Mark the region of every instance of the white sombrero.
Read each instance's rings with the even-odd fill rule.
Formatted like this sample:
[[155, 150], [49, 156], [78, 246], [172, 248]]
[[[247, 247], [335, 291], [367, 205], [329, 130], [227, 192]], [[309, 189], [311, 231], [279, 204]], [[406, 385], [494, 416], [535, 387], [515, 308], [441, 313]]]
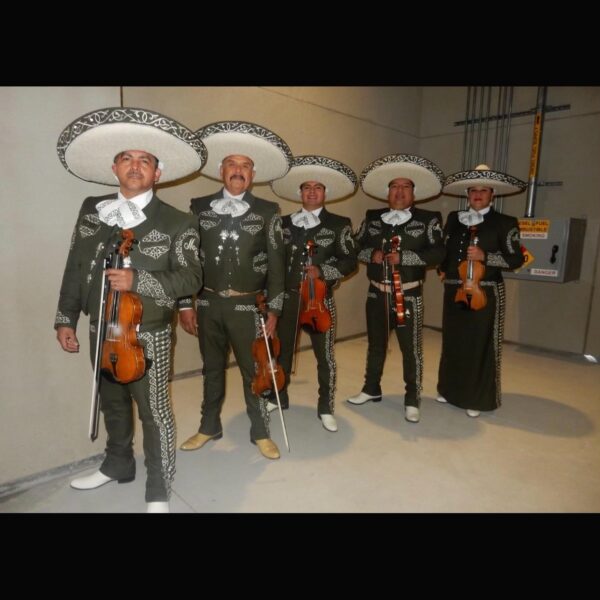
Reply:
[[293, 157], [291, 168], [288, 173], [283, 177], [271, 182], [271, 187], [274, 193], [283, 198], [294, 201], [301, 201], [300, 194], [300, 185], [307, 181], [317, 181], [325, 186], [327, 202], [347, 197], [357, 190], [357, 177], [353, 170], [346, 165], [336, 160], [322, 156], [312, 155]]
[[360, 178], [361, 187], [365, 193], [381, 200], [387, 200], [388, 194], [388, 186], [391, 180], [398, 178], [406, 178], [412, 180], [415, 186], [414, 190], [415, 200], [422, 200], [439, 194], [441, 190], [444, 174], [433, 162], [419, 156], [403, 154], [391, 154], [378, 159], [367, 166], [363, 171]]
[[284, 140], [271, 131], [257, 124], [239, 121], [224, 121], [210, 124], [199, 129], [196, 133], [206, 146], [208, 150], [208, 158], [203, 174], [209, 177], [220, 180], [219, 167], [225, 157], [232, 155], [241, 155], [249, 157], [253, 161], [255, 170], [254, 183], [262, 183], [280, 178], [288, 172], [293, 157], [290, 149]]
[[161, 114], [144, 109], [127, 107], [111, 107], [90, 112], [76, 119], [61, 132], [57, 145], [57, 152], [64, 167], [72, 174], [84, 180], [109, 185], [118, 185], [111, 168], [116, 155], [125, 150], [135, 150], [147, 152], [159, 159], [162, 172], [161, 183], [179, 179], [201, 169], [207, 158], [207, 150], [196, 134], [176, 121]]
[[528, 186], [525, 182], [504, 173], [493, 171], [485, 163], [477, 166], [474, 170], [458, 172], [447, 177], [444, 183], [443, 192], [450, 195], [467, 195], [468, 188], [476, 186], [489, 187], [493, 188], [495, 195], [509, 195], [521, 192]]

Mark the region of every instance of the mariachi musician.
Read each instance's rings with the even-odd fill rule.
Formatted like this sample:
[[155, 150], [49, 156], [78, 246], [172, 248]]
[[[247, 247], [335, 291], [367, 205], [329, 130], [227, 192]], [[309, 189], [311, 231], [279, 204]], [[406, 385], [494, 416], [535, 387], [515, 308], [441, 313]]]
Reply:
[[[325, 208], [325, 199], [336, 200], [351, 196], [357, 190], [357, 179], [355, 173], [343, 163], [323, 156], [308, 155], [295, 157], [288, 175], [271, 183], [272, 190], [280, 197], [303, 203], [299, 211], [283, 217], [283, 231], [286, 259], [284, 308], [277, 329], [281, 342], [281, 364], [286, 374], [286, 385], [280, 394], [282, 409], [289, 406], [288, 386], [299, 327], [309, 333], [313, 350], [316, 357], [319, 387], [317, 412], [323, 426], [328, 431], [335, 432], [338, 428], [334, 413], [334, 400], [336, 384], [336, 365], [334, 353], [336, 318], [333, 290], [338, 281], [356, 270], [357, 260], [350, 219], [330, 212]], [[274, 410], [276, 406], [274, 399], [268, 404], [269, 410]]]
[[79, 490], [91, 490], [115, 480], [120, 483], [134, 479], [136, 466], [133, 450], [134, 427], [132, 399], [136, 401], [143, 432], [143, 445], [147, 470], [146, 499], [148, 512], [167, 512], [175, 466], [175, 427], [168, 387], [171, 359], [171, 324], [178, 297], [194, 292], [201, 286], [202, 272], [198, 252], [199, 238], [196, 220], [160, 200], [152, 190], [159, 180], [167, 182], [184, 177], [201, 168], [206, 159], [206, 149], [200, 140], [187, 128], [163, 115], [145, 110], [125, 107], [97, 110], [74, 121], [59, 135], [58, 155], [67, 170], [81, 179], [107, 185], [119, 185], [119, 192], [99, 197], [88, 197], [83, 203], [75, 226], [62, 283], [54, 327], [61, 347], [68, 352], [78, 352], [77, 323], [81, 312], [90, 315], [90, 346], [93, 362], [99, 325], [99, 309], [104, 258], [122, 236], [123, 230], [130, 230], [137, 242], [129, 255], [129, 268], [106, 269], [111, 291], [137, 296], [143, 307], [136, 338], [144, 348], [146, 370], [140, 378], [127, 383], [121, 383], [103, 375], [100, 381], [100, 403], [107, 433], [106, 456], [99, 469], [92, 474], [74, 479], [70, 486]]
[[439, 195], [444, 175], [435, 164], [424, 158], [412, 155], [395, 154], [383, 157], [368, 165], [361, 174], [361, 185], [365, 193], [388, 202], [388, 208], [369, 210], [355, 238], [359, 249], [359, 260], [367, 264], [367, 274], [370, 284], [367, 295], [366, 312], [368, 335], [368, 347], [365, 382], [361, 392], [347, 399], [350, 404], [361, 405], [371, 400], [377, 403], [383, 397], [380, 383], [385, 361], [390, 329], [395, 331], [403, 357], [403, 373], [405, 385], [405, 419], [410, 422], [418, 422], [420, 418], [419, 407], [423, 373], [422, 329], [423, 321], [422, 285], [426, 268], [439, 264], [445, 258], [442, 234], [442, 221], [440, 213], [416, 208], [413, 202]]
[[[444, 275], [444, 289], [442, 351], [439, 369], [437, 401], [450, 403], [465, 410], [468, 417], [478, 417], [481, 411], [490, 411], [499, 407], [501, 402], [500, 376], [505, 306], [505, 296], [502, 270], [519, 268], [525, 260], [521, 251], [518, 222], [516, 218], [495, 211], [492, 205], [494, 194], [507, 195], [521, 192], [527, 187], [525, 183], [509, 175], [492, 170], [486, 165], [479, 165], [476, 169], [453, 174], [446, 179], [443, 190], [446, 194], [467, 196], [469, 207], [463, 211], [454, 211], [449, 214], [445, 229], [446, 257], [440, 268]], [[464, 290], [469, 278], [461, 268], [469, 261], [481, 269], [482, 274], [474, 289]], [[483, 301], [479, 306], [475, 304], [475, 290], [481, 294]]]
[[228, 351], [232, 347], [242, 378], [246, 411], [250, 420], [250, 440], [264, 457], [273, 460], [280, 459], [280, 452], [270, 433], [270, 422], [266, 399], [253, 393], [252, 384], [256, 368], [252, 352], [253, 341], [260, 335], [261, 327], [255, 305], [258, 292], [266, 292], [267, 302], [266, 334], [269, 338], [274, 333], [284, 300], [284, 254], [279, 207], [277, 203], [254, 196], [250, 189], [254, 183], [265, 183], [287, 174], [292, 158], [290, 147], [277, 134], [257, 124], [241, 121], [222, 121], [204, 126], [198, 133], [208, 150], [208, 160], [202, 174], [221, 182], [222, 186], [212, 195], [191, 199], [190, 208], [198, 220], [201, 242], [200, 252], [204, 271], [204, 287], [198, 295], [194, 310], [190, 299], [180, 299], [179, 320], [185, 331], [198, 336], [203, 365], [203, 397], [199, 430], [181, 445], [181, 450], [194, 451], [223, 436], [221, 414], [226, 392], [226, 371]]

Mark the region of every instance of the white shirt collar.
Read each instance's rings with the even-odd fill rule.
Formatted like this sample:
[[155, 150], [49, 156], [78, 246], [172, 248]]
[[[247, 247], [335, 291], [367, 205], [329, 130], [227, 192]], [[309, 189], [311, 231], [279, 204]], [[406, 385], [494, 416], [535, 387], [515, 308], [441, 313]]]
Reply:
[[410, 209], [397, 210], [395, 209], [390, 209], [390, 210], [382, 214], [381, 218], [386, 224], [394, 226], [403, 224], [408, 221], [412, 218], [412, 214]]
[[242, 200], [246, 192], [242, 192], [242, 194], [237, 195], [233, 195], [225, 188], [223, 188], [223, 198], [226, 198], [238, 200]]
[[315, 227], [320, 224], [320, 220], [318, 216], [322, 209], [322, 207], [313, 211], [308, 211], [303, 208], [299, 211], [291, 215], [291, 220], [293, 224], [297, 227], [302, 227], [308, 229]]
[[124, 201], [128, 201], [134, 203], [139, 209], [143, 209], [149, 204], [154, 194], [153, 188], [138, 195], [128, 199], [124, 197], [120, 190], [117, 195], [117, 200]]
[[469, 208], [469, 210], [461, 211], [459, 212], [458, 217], [459, 222], [468, 227], [472, 226], [476, 226], [484, 221], [484, 215], [490, 212], [491, 207], [490, 205], [480, 211], [476, 211], [474, 208]]
[[324, 207], [322, 206], [312, 211], [310, 211], [302, 207], [301, 212], [306, 213], [310, 213], [317, 217], [319, 217], [319, 216], [322, 211]]

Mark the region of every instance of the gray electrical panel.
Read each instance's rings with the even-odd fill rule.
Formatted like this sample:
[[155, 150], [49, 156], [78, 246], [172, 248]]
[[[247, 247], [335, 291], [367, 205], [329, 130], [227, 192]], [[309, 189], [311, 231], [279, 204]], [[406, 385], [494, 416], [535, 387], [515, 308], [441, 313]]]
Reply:
[[519, 222], [522, 250], [527, 260], [522, 267], [515, 272], [507, 271], [503, 272], [503, 277], [516, 279], [558, 282], [562, 283], [579, 279], [581, 268], [586, 223], [586, 219], [568, 218], [547, 219], [535, 218], [520, 218]]

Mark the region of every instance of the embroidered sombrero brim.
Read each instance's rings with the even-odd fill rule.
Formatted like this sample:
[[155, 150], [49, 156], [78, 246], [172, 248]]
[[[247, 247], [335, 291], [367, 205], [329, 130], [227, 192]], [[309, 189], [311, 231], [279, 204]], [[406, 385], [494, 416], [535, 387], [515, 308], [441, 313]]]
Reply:
[[367, 166], [363, 171], [360, 178], [361, 187], [365, 193], [378, 199], [387, 200], [388, 192], [388, 186], [391, 180], [398, 178], [406, 178], [412, 180], [415, 185], [414, 193], [416, 201], [433, 197], [440, 193], [444, 176], [443, 172], [432, 162], [419, 156], [402, 154], [391, 154], [378, 159]]
[[241, 155], [249, 157], [253, 161], [255, 170], [254, 183], [263, 183], [277, 179], [287, 173], [291, 164], [292, 154], [290, 149], [283, 139], [271, 131], [257, 124], [239, 121], [224, 121], [210, 124], [203, 127], [196, 132], [208, 149], [208, 158], [203, 174], [209, 177], [220, 180], [220, 165], [224, 158], [231, 155]]
[[198, 171], [206, 161], [207, 151], [200, 139], [190, 130], [176, 121], [161, 114], [140, 108], [120, 107], [113, 107], [97, 110], [86, 114], [74, 121], [61, 132], [57, 145], [57, 152], [64, 167], [72, 174], [84, 180], [109, 185], [118, 185], [111, 168], [116, 155], [125, 150], [135, 150], [147, 152], [157, 157], [162, 164], [161, 183], [177, 180]]
[[450, 195], [466, 196], [468, 188], [476, 186], [489, 187], [493, 188], [495, 195], [508, 195], [521, 192], [528, 186], [525, 182], [504, 173], [488, 170], [474, 169], [476, 170], [458, 172], [447, 177], [444, 183], [443, 192]]
[[316, 181], [326, 186], [326, 198], [327, 202], [347, 197], [356, 192], [357, 186], [357, 177], [353, 170], [343, 163], [327, 157], [312, 155], [294, 157], [291, 168], [287, 174], [271, 183], [271, 188], [276, 195], [288, 200], [300, 202], [300, 185], [307, 181]]

